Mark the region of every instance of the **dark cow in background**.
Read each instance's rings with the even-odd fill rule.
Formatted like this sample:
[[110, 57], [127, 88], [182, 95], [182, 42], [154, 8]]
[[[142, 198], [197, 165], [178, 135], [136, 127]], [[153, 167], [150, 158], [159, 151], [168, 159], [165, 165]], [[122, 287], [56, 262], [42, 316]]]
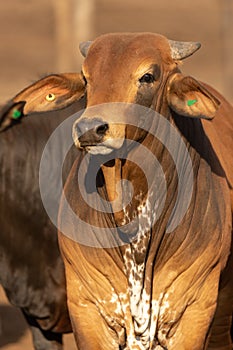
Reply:
[[[41, 200], [39, 186], [39, 166], [42, 153], [49, 136], [60, 123], [76, 111], [82, 109], [84, 102], [81, 98], [83, 94], [83, 88], [78, 74], [70, 74], [50, 75], [29, 86], [19, 94], [2, 109], [0, 120], [0, 258], [0, 281], [10, 302], [21, 309], [32, 331], [34, 346], [36, 350], [54, 350], [62, 349], [62, 333], [71, 331], [70, 322], [67, 309], [64, 268], [58, 247], [56, 229], [50, 221], [45, 211]], [[65, 165], [64, 177], [71, 166], [75, 153], [73, 148]], [[48, 182], [48, 187], [54, 187], [54, 207], [60, 199], [56, 197], [56, 184]], [[51, 176], [56, 175], [56, 159], [51, 166]], [[62, 149], [62, 140], [59, 145]], [[52, 110], [62, 109], [58, 111]]]
[[[67, 180], [59, 214], [59, 242], [65, 264], [67, 283], [68, 306], [78, 347], [83, 350], [151, 349], [186, 350], [232, 350], [230, 331], [233, 302], [233, 266], [231, 254], [232, 221], [233, 149], [233, 107], [211, 88], [191, 77], [182, 75], [180, 68], [180, 61], [191, 55], [201, 46], [197, 43], [174, 42], [158, 34], [142, 33], [138, 34], [108, 34], [81, 45], [81, 50], [85, 57], [82, 72], [86, 85], [87, 109], [73, 126], [73, 135], [76, 146], [84, 151], [78, 157]], [[184, 176], [181, 192], [190, 186], [190, 173], [193, 173], [191, 199], [180, 222], [174, 226], [174, 221], [182, 208], [182, 203], [177, 204], [180, 177]], [[163, 171], [148, 160], [151, 153], [155, 156]], [[180, 137], [167, 148], [173, 132]], [[130, 201], [126, 201], [131, 182], [134, 190]], [[93, 201], [89, 203], [83, 196], [84, 192], [92, 195]], [[103, 199], [101, 207], [95, 207], [97, 195]], [[99, 169], [92, 183], [89, 178], [94, 169]], [[160, 202], [165, 204], [154, 221]], [[135, 104], [149, 108], [144, 114]], [[115, 102], [126, 103], [125, 109], [116, 104], [108, 105]], [[133, 162], [135, 153], [139, 156], [140, 163]], [[84, 180], [80, 186], [79, 175], [85, 173]], [[166, 180], [166, 191], [161, 187], [164, 176]], [[180, 153], [184, 144], [188, 154]], [[192, 160], [192, 172], [188, 166], [188, 159]], [[164, 117], [158, 119], [152, 109]], [[137, 150], [148, 149], [147, 153], [141, 153]], [[179, 173], [176, 167], [175, 158], [179, 164]], [[140, 168], [147, 170], [147, 178]]]

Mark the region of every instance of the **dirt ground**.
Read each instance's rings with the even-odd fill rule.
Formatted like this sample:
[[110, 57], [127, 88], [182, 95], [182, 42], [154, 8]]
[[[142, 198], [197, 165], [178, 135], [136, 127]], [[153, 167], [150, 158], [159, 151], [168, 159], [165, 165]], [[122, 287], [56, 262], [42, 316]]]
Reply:
[[[229, 99], [233, 99], [233, 92], [229, 90], [229, 72], [226, 76], [226, 66], [230, 55], [232, 60], [233, 54], [230, 42], [226, 46], [226, 38], [224, 31], [226, 20], [226, 10], [224, 15], [223, 0], [201, 0], [189, 1], [177, 0], [173, 1], [167, 0], [92, 0], [95, 5], [92, 27], [92, 38], [82, 38], [82, 40], [89, 40], [102, 33], [121, 31], [133, 32], [138, 31], [149, 31], [163, 34], [171, 39], [186, 41], [201, 41], [202, 49], [191, 58], [186, 60], [183, 68], [184, 72], [209, 83], [226, 95]], [[11, 98], [21, 89], [32, 81], [49, 72], [80, 70], [80, 56], [78, 56], [78, 44], [70, 33], [70, 42], [64, 43], [64, 48], [58, 48], [57, 28], [58, 24], [54, 12], [54, 7], [67, 0], [9, 0], [0, 2], [0, 104]], [[5, 350], [32, 350], [32, 344], [29, 332], [19, 311], [8, 304], [2, 291], [0, 289], [0, 328], [2, 332], [0, 339], [0, 349]], [[65, 350], [71, 350], [75, 349], [72, 336], [67, 335], [65, 339]], [[61, 64], [58, 57], [65, 52], [66, 60]], [[226, 37], [232, 37], [232, 25]], [[69, 0], [72, 6], [72, 1], [80, 0]]]

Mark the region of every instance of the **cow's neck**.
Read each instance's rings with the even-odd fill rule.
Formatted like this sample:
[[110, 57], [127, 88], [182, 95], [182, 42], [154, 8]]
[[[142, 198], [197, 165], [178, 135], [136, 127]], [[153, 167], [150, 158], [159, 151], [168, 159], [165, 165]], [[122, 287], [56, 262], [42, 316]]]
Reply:
[[[112, 202], [112, 208], [115, 222], [119, 229], [119, 231], [123, 230], [123, 235], [132, 237], [131, 243], [125, 246], [121, 247], [124, 264], [128, 282], [128, 288], [130, 303], [130, 307], [134, 325], [134, 330], [138, 336], [148, 332], [150, 319], [149, 317], [150, 293], [150, 288], [149, 284], [145, 289], [144, 283], [145, 259], [150, 238], [151, 214], [151, 205], [146, 198], [147, 190], [144, 177], [141, 170], [135, 168], [135, 166], [128, 161], [124, 161], [116, 158], [114, 163], [103, 166], [102, 167], [108, 199]], [[133, 198], [129, 204], [123, 210], [119, 210], [127, 199], [125, 195], [127, 191], [127, 184], [119, 183], [123, 179], [128, 180], [134, 188]]]
[[[163, 202], [166, 195], [167, 185], [163, 186], [165, 181], [173, 188], [177, 186], [177, 181], [172, 181], [167, 177], [172, 176], [174, 178], [175, 167], [167, 150], [165, 145], [160, 141], [148, 134], [141, 143], [127, 151], [121, 159], [120, 155], [113, 160], [102, 165], [102, 170], [108, 199], [111, 203], [114, 220], [118, 228], [127, 234], [131, 235], [138, 232], [140, 225], [139, 219], [140, 215], [147, 219], [150, 228], [152, 218], [148, 217], [154, 213], [159, 203]], [[169, 134], [163, 137], [164, 139], [169, 138]]]
[[123, 197], [123, 189], [121, 184], [122, 174], [122, 160], [118, 158], [115, 159], [102, 165], [102, 170], [104, 177], [105, 181], [105, 185], [109, 202], [111, 202], [112, 208], [112, 209], [116, 223], [119, 223], [119, 220], [121, 220], [121, 212], [120, 208], [122, 208], [122, 204], [124, 200]]
[[[113, 202], [112, 206], [115, 223], [125, 235], [130, 234], [134, 234], [134, 236], [129, 244], [121, 248], [124, 261], [125, 269], [128, 281], [131, 311], [134, 322], [134, 328], [137, 335], [147, 338], [150, 331], [151, 315], [150, 309], [151, 305], [151, 283], [153, 274], [154, 262], [156, 258], [156, 254], [166, 229], [166, 220], [170, 216], [176, 200], [177, 192], [178, 177], [176, 173], [176, 166], [172, 160], [167, 148], [161, 141], [148, 134], [142, 142], [142, 146], [146, 148], [154, 155], [158, 162], [157, 168], [148, 163], [148, 159], [139, 153], [139, 161], [138, 166], [129, 161], [134, 155], [138, 151], [136, 147], [130, 150], [127, 160], [115, 159], [115, 161], [102, 167], [108, 199]], [[133, 197], [130, 203], [122, 210], [118, 210], [125, 202], [125, 195], [127, 184], [119, 187], [119, 184], [122, 179], [129, 181], [134, 189]], [[146, 175], [152, 181], [148, 189], [146, 177], [143, 174], [142, 168], [146, 170]], [[170, 137], [168, 129], [164, 137], [169, 142]], [[130, 232], [120, 226], [128, 224]], [[164, 205], [160, 212], [159, 206], [163, 201]], [[177, 156], [179, 151], [179, 145], [177, 145]], [[153, 249], [150, 249], [151, 245], [153, 240]], [[161, 127], [161, 125], [154, 125], [154, 127]], [[162, 186], [165, 179], [165, 188]], [[132, 226], [128, 223], [133, 222]], [[149, 253], [153, 250], [153, 254]]]

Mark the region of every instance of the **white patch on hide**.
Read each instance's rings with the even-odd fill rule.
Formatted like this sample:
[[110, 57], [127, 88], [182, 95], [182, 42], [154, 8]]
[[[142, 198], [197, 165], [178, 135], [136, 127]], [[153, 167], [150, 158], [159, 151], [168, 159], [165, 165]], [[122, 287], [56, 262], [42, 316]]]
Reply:
[[[126, 249], [124, 257], [128, 279], [130, 299], [130, 308], [133, 319], [134, 328], [131, 332], [130, 338], [128, 335], [128, 345], [129, 349], [133, 349], [136, 345], [136, 349], [149, 349], [150, 343], [150, 297], [144, 288], [145, 259], [150, 235], [151, 223], [151, 207], [150, 202], [148, 199], [138, 207], [138, 217], [139, 227], [137, 236]], [[135, 260], [136, 254], [141, 256], [140, 262]]]

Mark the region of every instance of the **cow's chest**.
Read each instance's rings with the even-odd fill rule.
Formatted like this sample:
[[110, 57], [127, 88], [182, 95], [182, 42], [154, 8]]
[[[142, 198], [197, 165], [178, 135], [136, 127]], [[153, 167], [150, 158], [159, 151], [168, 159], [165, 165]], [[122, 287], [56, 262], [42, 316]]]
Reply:
[[153, 326], [153, 321], [151, 318], [151, 281], [152, 275], [151, 266], [147, 267], [147, 257], [149, 246], [151, 232], [151, 228], [153, 220], [150, 202], [146, 201], [144, 205], [141, 205], [138, 209], [138, 229], [137, 233], [129, 245], [124, 248], [123, 259], [124, 259], [125, 273], [127, 277], [128, 285], [129, 307], [132, 320], [127, 338], [127, 349], [149, 349], [151, 341], [155, 335], [151, 334], [151, 330], [157, 328]]

